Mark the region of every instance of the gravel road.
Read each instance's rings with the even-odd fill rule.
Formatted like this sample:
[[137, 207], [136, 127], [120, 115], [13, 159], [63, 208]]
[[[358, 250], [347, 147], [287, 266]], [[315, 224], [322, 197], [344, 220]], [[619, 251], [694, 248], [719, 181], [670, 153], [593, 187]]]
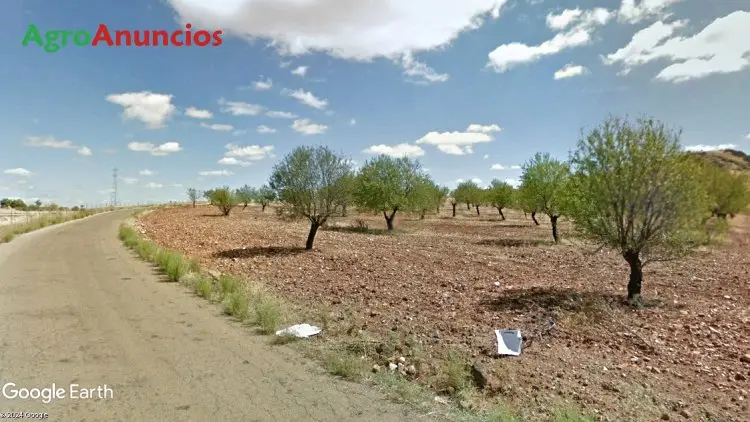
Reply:
[[[48, 413], [49, 420], [67, 421], [379, 421], [416, 420], [420, 417], [387, 401], [383, 395], [361, 385], [340, 381], [323, 374], [291, 350], [267, 345], [267, 338], [257, 337], [219, 315], [219, 311], [175, 285], [161, 282], [150, 266], [134, 258], [116, 237], [118, 225], [131, 211], [116, 211], [32, 232], [0, 247], [0, 387], [14, 383], [0, 394], [0, 413], [10, 411]], [[16, 390], [38, 388], [43, 395], [55, 383], [58, 399], [45, 404], [43, 399], [11, 398]]]

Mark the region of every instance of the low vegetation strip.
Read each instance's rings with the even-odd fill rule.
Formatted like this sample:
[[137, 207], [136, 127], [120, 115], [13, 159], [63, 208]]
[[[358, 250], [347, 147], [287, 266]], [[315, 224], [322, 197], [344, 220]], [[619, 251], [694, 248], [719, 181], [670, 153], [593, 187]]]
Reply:
[[95, 210], [83, 210], [75, 211], [53, 215], [44, 215], [23, 223], [10, 225], [0, 226], [0, 243], [6, 243], [11, 241], [17, 236], [37, 230], [45, 227], [62, 223], [87, 217], [103, 211], [104, 210]]

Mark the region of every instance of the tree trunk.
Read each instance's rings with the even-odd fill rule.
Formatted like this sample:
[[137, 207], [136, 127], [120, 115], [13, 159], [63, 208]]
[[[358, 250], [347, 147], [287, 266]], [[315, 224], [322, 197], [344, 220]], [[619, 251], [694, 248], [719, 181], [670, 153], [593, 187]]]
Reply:
[[557, 226], [557, 221], [559, 217], [558, 215], [551, 215], [550, 218], [552, 226], [552, 232], [555, 243], [559, 243], [559, 238]]
[[642, 263], [639, 256], [639, 252], [630, 251], [626, 251], [623, 256], [630, 266], [630, 273], [629, 282], [627, 287], [628, 291], [628, 301], [633, 302], [637, 302], [640, 297], [643, 277], [642, 268]]
[[456, 215], [456, 208], [457, 204], [453, 203], [452, 206], [452, 216], [455, 217]]
[[396, 211], [397, 213], [397, 208], [395, 208], [389, 216], [387, 212], [383, 210], [383, 214], [386, 220], [387, 226], [387, 230], [392, 232], [393, 228], [393, 221], [395, 217]]
[[470, 210], [471, 208], [470, 203], [468, 202], [466, 204], [467, 206], [467, 210]]
[[196, 201], [194, 201], [192, 203], [194, 209], [196, 206]]
[[477, 216], [481, 215], [480, 214], [480, 208], [479, 210], [480, 206], [479, 205], [475, 205]]
[[344, 205], [342, 207], [342, 216], [345, 217], [347, 216], [347, 207], [348, 206]]
[[248, 204], [246, 202], [243, 206], [243, 211], [247, 208]]
[[535, 217], [536, 213], [535, 211], [531, 213], [531, 217], [533, 221], [536, 224], [534, 225], [539, 225], [539, 223], [536, 219]]
[[316, 221], [311, 221], [311, 224], [310, 229], [306, 243], [306, 245], [305, 249], [310, 251], [313, 247], [314, 239], [316, 235], [317, 231], [321, 224]]
[[426, 210], [422, 210], [420, 214], [420, 220], [426, 219], [425, 218]]
[[524, 218], [528, 218], [527, 212], [525, 210], [524, 213]]
[[502, 207], [498, 207], [499, 215], [500, 215], [502, 220], [504, 221], [507, 218], [505, 218], [503, 213], [502, 211]]
[[261, 204], [262, 206], [262, 212], [264, 212], [267, 205], [268, 204]]

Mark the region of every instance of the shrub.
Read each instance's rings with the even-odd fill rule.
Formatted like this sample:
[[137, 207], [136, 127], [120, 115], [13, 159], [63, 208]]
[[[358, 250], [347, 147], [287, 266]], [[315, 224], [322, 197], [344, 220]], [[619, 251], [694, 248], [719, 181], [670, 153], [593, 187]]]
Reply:
[[225, 187], [214, 189], [206, 192], [207, 197], [212, 205], [217, 207], [221, 211], [224, 216], [228, 216], [233, 208], [237, 205], [238, 201], [237, 197], [229, 187], [225, 186]]
[[249, 315], [248, 301], [247, 297], [241, 292], [235, 291], [230, 294], [227, 302], [225, 306], [225, 311], [228, 315], [233, 316], [240, 321], [245, 321]]
[[257, 299], [254, 305], [255, 317], [255, 322], [259, 327], [260, 333], [268, 335], [270, 334], [274, 334], [281, 322], [282, 313], [280, 303], [272, 297], [262, 296]]
[[324, 368], [332, 375], [341, 377], [345, 379], [354, 380], [360, 378], [366, 370], [366, 363], [363, 359], [348, 353], [329, 353], [324, 359]]
[[220, 291], [222, 299], [235, 292], [236, 290], [236, 284], [235, 280], [231, 276], [225, 275], [221, 275], [218, 280], [219, 284]]
[[195, 279], [194, 291], [197, 296], [207, 299], [210, 299], [212, 294], [212, 281], [208, 277], [202, 276]]
[[4, 234], [2, 238], [2, 243], [7, 243], [13, 240], [15, 236], [12, 232], [8, 232]]

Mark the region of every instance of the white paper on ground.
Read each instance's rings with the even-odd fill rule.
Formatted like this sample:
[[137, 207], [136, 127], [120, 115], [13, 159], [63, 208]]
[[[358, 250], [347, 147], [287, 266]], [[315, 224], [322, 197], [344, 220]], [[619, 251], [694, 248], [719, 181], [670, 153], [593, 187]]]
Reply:
[[498, 354], [503, 355], [518, 356], [521, 354], [522, 344], [522, 336], [520, 330], [495, 330], [495, 332], [498, 344]]
[[290, 335], [301, 338], [306, 338], [317, 334], [323, 331], [318, 327], [314, 326], [304, 323], [306, 324], [300, 324], [294, 325], [278, 331], [276, 333], [277, 336]]

